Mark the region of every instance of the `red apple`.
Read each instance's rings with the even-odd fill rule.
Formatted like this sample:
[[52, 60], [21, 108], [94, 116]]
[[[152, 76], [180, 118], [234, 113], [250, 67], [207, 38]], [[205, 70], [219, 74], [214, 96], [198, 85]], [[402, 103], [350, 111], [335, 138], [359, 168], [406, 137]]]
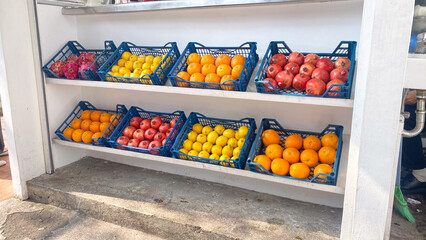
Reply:
[[136, 140], [141, 141], [145, 139], [144, 136], [144, 134], [145, 130], [141, 129], [137, 129], [133, 134], [133, 139], [138, 139]]
[[135, 139], [131, 139], [128, 144], [128, 146], [134, 147], [138, 147], [138, 146], [140, 142], [139, 140]]
[[159, 128], [159, 131], [162, 133], [166, 133], [169, 128], [170, 128], [170, 124], [168, 123], [162, 123]]
[[284, 71], [280, 71], [282, 72], [278, 73], [275, 79], [277, 81], [278, 87], [282, 89], [286, 89], [290, 87], [291, 87], [294, 76], [290, 71], [286, 70]]
[[127, 145], [129, 142], [129, 138], [125, 136], [121, 136], [117, 139], [117, 143], [121, 145]]
[[140, 124], [142, 120], [142, 118], [138, 117], [133, 117], [132, 119], [131, 117], [130, 124], [128, 125], [135, 127], [136, 129], [140, 128]]
[[150, 128], [151, 128], [151, 120], [147, 119], [144, 119], [140, 124], [140, 129], [146, 130]]
[[173, 118], [170, 122], [170, 127], [173, 128], [174, 128], [174, 127], [178, 121], [180, 119], [178, 118]]
[[166, 137], [165, 133], [159, 132], [157, 132], [154, 137], [154, 141], [159, 141], [159, 142], [163, 141]]
[[154, 137], [157, 132], [157, 130], [153, 128], [150, 128], [146, 130], [144, 134], [144, 138], [147, 140], [148, 140], [152, 141]]
[[294, 88], [299, 91], [305, 91], [306, 87], [306, 83], [311, 79], [310, 77], [302, 73], [300, 73], [294, 77], [292, 85], [293, 87]]
[[281, 66], [282, 67], [284, 67], [285, 66], [287, 62], [287, 58], [286, 57], [284, 54], [276, 54], [274, 55], [273, 55], [271, 59], [270, 64], [277, 64]]
[[271, 64], [273, 65], [268, 66], [266, 70], [266, 74], [268, 78], [275, 78], [275, 77], [278, 73], [282, 71], [282, 67], [280, 65], [276, 64]]
[[265, 78], [264, 81], [267, 81], [261, 85], [263, 85], [264, 88], [265, 86], [264, 92], [274, 92], [276, 91], [272, 89], [268, 89], [272, 86], [277, 89], [278, 87], [277, 81], [272, 78]]
[[129, 139], [133, 138], [133, 134], [136, 130], [136, 128], [132, 126], [127, 126], [123, 131], [123, 135], [129, 138]]
[[154, 117], [151, 121], [151, 127], [158, 130], [161, 124], [164, 122], [162, 118], [158, 116]]
[[141, 141], [138, 146], [138, 147], [148, 149], [150, 142], [151, 141], [145, 140], [143, 141]]

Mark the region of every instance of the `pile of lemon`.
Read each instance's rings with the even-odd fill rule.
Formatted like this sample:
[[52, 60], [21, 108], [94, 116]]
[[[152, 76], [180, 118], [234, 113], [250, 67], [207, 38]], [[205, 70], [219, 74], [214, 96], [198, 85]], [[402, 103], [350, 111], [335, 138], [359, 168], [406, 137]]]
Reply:
[[[141, 78], [143, 75], [152, 74], [157, 67], [162, 62], [166, 55], [160, 56], [146, 55], [148, 56], [142, 55], [136, 56], [127, 51], [122, 54], [120, 61], [119, 59], [116, 65], [112, 66], [109, 74], [113, 76], [117, 76], [130, 77]], [[163, 67], [166, 61], [164, 60]]]
[[203, 126], [197, 123], [192, 126], [192, 131], [187, 134], [187, 138], [183, 143], [182, 147], [179, 151], [190, 156], [219, 160], [223, 162], [228, 162], [229, 159], [236, 160], [240, 155], [249, 130], [248, 126], [242, 126], [236, 132], [232, 129], [227, 129], [222, 125], [217, 125], [213, 128], [210, 126]]

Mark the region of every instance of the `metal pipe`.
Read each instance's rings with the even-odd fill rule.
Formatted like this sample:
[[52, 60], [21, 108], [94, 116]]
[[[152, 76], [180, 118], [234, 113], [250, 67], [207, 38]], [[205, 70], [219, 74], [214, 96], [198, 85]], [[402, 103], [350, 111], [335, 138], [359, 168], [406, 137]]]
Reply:
[[426, 110], [425, 112], [426, 100], [426, 91], [424, 90], [417, 90], [416, 98], [417, 98], [416, 120], [416, 126], [411, 130], [407, 130], [403, 129], [402, 134], [403, 137], [412, 137], [416, 136], [421, 133], [424, 127], [425, 120], [425, 116]]

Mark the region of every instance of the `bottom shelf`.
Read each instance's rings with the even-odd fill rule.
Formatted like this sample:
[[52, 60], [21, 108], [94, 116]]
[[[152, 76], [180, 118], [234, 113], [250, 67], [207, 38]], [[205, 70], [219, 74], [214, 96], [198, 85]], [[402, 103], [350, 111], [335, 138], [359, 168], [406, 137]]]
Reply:
[[[171, 158], [116, 149], [89, 145], [65, 141], [58, 139], [53, 139], [53, 143], [55, 147], [63, 147], [77, 149], [85, 151], [86, 155], [124, 164], [151, 169], [164, 172], [181, 175], [233, 186], [279, 196], [302, 201], [315, 203], [339, 208], [343, 207], [343, 200], [347, 161], [348, 153], [346, 145], [343, 150], [339, 173], [339, 178], [337, 186], [333, 186], [281, 178], [252, 172], [248, 170], [243, 170], [225, 167], [221, 166]], [[345, 144], [349, 142], [349, 137], [345, 135], [344, 140]]]

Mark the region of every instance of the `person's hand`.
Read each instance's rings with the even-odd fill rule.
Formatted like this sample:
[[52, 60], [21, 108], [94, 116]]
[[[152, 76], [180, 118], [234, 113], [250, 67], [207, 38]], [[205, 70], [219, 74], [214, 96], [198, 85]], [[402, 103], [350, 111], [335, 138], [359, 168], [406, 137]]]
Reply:
[[405, 104], [411, 105], [416, 103], [417, 102], [416, 95], [416, 90], [412, 91], [409, 91], [406, 96], [405, 99]]

